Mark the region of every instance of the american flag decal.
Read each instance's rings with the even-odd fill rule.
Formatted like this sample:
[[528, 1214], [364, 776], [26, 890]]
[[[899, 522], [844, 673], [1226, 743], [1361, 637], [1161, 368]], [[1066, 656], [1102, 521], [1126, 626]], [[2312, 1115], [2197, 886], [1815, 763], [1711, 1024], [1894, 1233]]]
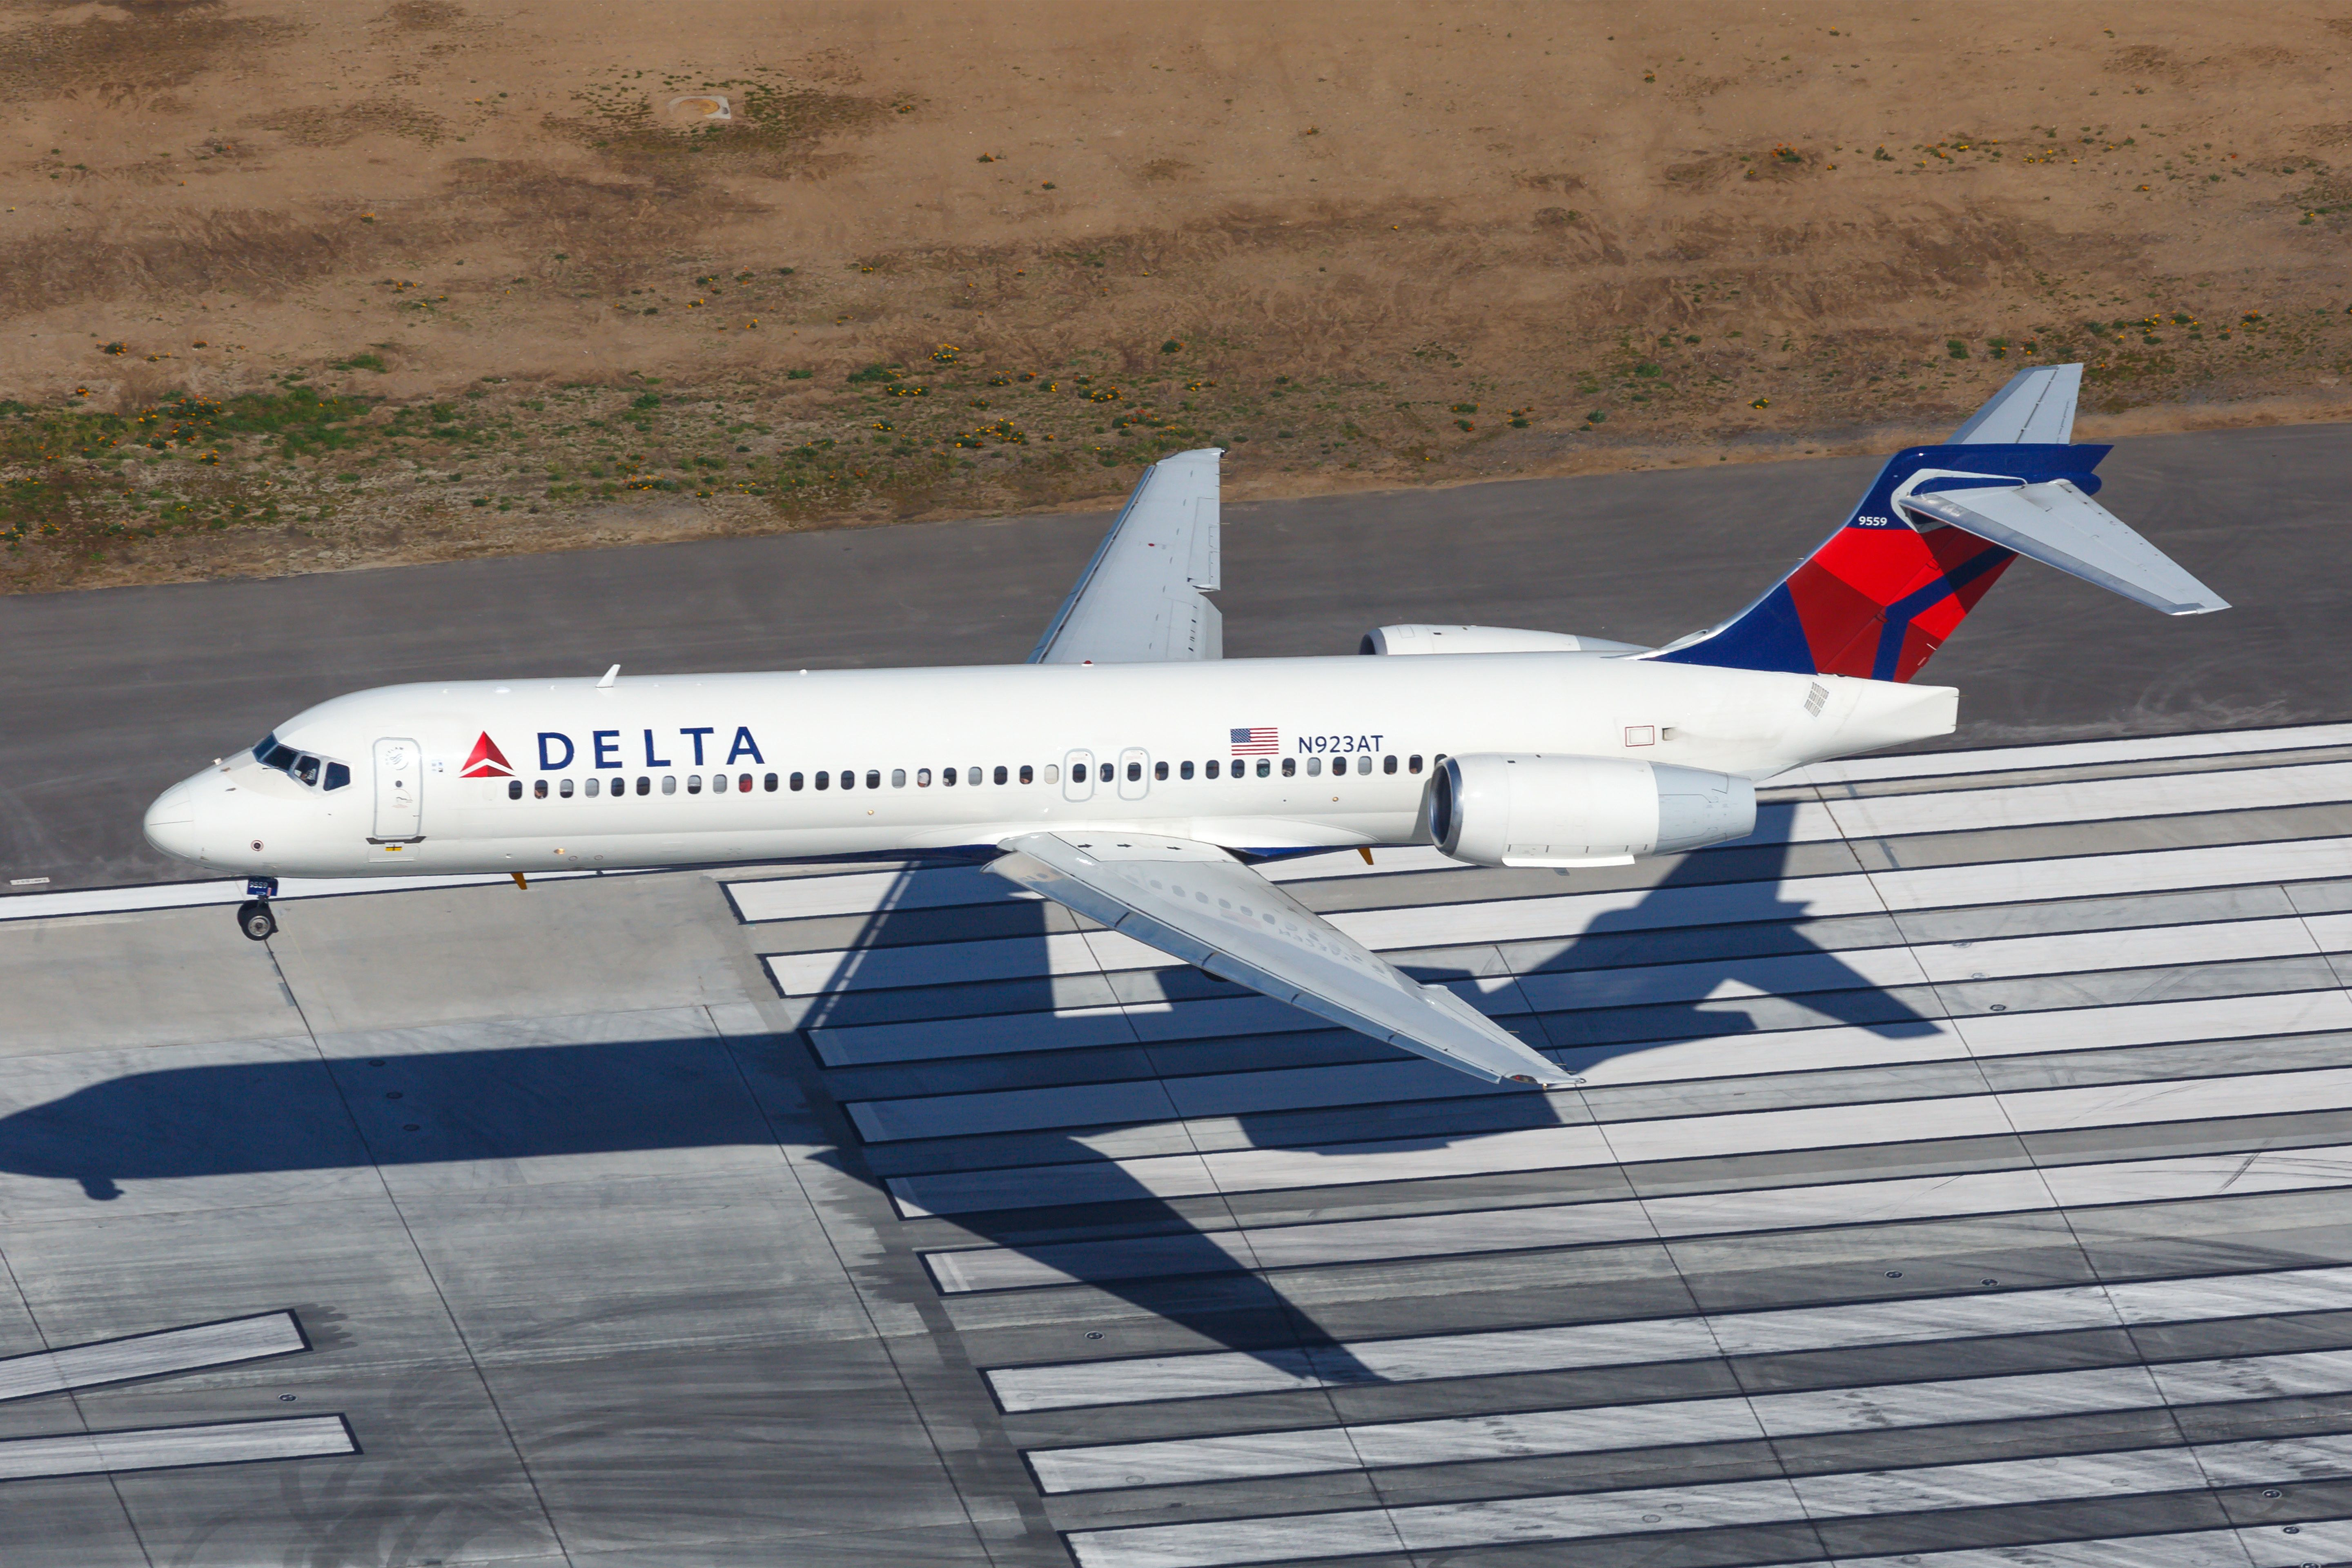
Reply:
[[1233, 755], [1272, 754], [1277, 751], [1279, 743], [1278, 729], [1271, 727], [1252, 727], [1248, 728], [1234, 728], [1230, 731]]

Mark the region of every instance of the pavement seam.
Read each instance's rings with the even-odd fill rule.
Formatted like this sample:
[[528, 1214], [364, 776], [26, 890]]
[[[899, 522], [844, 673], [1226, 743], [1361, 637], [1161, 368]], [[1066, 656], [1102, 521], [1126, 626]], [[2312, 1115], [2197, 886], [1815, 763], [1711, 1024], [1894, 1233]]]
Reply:
[[404, 1235], [467, 1363], [530, 1489], [557, 1552], [567, 1565], [574, 1562], [534, 1471], [476, 1352], [382, 1167], [344, 1086], [323, 1050], [314, 1028], [285, 973], [274, 947], [275, 937], [262, 944], [280, 987], [302, 1025], [317, 1058], [362, 1147], [370, 1149], [370, 1167], [374, 1171], [386, 1203], [401, 1225]]

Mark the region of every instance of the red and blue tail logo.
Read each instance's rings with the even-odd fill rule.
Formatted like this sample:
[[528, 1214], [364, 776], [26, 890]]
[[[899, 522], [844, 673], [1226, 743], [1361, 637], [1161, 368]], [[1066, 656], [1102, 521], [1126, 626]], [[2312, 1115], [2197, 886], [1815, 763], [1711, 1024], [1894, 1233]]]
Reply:
[[2020, 484], [2065, 478], [2090, 492], [2100, 484], [2092, 471], [2110, 448], [2104, 446], [2002, 445], [1913, 448], [1891, 458], [1847, 522], [1759, 600], [1723, 626], [1672, 647], [1656, 658], [1666, 662], [1906, 681], [1912, 679], [2015, 558], [2015, 552], [1952, 526], [1916, 528], [1898, 512], [1894, 493], [1921, 469], [1948, 468], [1977, 474], [1995, 473]]

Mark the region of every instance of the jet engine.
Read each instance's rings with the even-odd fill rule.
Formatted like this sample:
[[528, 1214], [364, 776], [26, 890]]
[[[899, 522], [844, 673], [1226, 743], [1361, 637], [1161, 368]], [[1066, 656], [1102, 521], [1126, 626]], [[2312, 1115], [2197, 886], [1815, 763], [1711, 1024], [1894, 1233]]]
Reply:
[[1445, 855], [1472, 864], [1514, 867], [1552, 867], [1623, 864], [1639, 855], [1678, 852], [1743, 837], [1754, 830], [1756, 817], [1754, 785], [1747, 778], [1669, 764], [1574, 755], [1477, 754], [1445, 758], [1435, 769], [1431, 786], [1431, 838]]
[[1365, 635], [1359, 647], [1360, 655], [1409, 655], [1548, 652], [1623, 654], [1651, 651], [1642, 646], [1566, 634], [1513, 628], [1412, 624], [1380, 627]]

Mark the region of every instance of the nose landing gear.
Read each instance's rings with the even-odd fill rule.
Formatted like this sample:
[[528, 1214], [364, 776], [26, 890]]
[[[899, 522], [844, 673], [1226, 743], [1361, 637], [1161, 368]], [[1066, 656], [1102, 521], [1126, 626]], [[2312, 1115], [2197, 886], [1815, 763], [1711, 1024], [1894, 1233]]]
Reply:
[[276, 933], [278, 927], [268, 901], [278, 890], [278, 879], [273, 878], [248, 879], [247, 890], [250, 898], [237, 910], [238, 926], [243, 934], [252, 941], [264, 942]]

